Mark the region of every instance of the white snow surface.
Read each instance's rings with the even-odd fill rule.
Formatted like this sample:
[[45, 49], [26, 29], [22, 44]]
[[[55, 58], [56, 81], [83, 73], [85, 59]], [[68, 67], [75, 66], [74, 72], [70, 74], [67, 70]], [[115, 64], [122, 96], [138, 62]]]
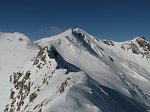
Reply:
[[[20, 33], [0, 33], [0, 104], [0, 112], [150, 112], [150, 61], [148, 56], [149, 50], [144, 51], [144, 49], [137, 43], [136, 39], [140, 39], [140, 37], [124, 42], [116, 42], [108, 40], [102, 40], [98, 39], [79, 28], [74, 29], [70, 29], [58, 35], [41, 39], [34, 42], [24, 35]], [[138, 46], [139, 52], [147, 52], [146, 56], [143, 54], [135, 54], [130, 48], [130, 44], [131, 42]]]

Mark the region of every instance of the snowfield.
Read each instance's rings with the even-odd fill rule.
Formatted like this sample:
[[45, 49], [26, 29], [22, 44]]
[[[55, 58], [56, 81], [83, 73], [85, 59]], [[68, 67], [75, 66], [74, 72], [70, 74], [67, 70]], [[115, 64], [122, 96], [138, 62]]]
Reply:
[[150, 112], [150, 68], [149, 70], [150, 62], [150, 44], [145, 37], [137, 37], [131, 40], [124, 42], [116, 42], [109, 40], [101, 40], [92, 36], [80, 28], [70, 29], [62, 33], [52, 37], [45, 38], [32, 42], [29, 38], [22, 34], [17, 32], [15, 33], [0, 33], [0, 105], [0, 112]]

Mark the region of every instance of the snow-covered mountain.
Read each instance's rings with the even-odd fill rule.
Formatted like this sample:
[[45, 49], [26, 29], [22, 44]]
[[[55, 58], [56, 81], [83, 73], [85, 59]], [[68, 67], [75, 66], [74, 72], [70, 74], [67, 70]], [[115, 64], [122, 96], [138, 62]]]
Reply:
[[0, 112], [150, 112], [150, 71], [149, 67], [150, 63], [150, 44], [145, 37], [137, 37], [131, 40], [124, 42], [116, 42], [109, 40], [103, 40], [97, 39], [86, 32], [79, 28], [74, 29], [70, 29], [62, 33], [55, 36], [41, 39], [34, 42], [24, 35], [20, 33], [0, 33], [0, 105]]

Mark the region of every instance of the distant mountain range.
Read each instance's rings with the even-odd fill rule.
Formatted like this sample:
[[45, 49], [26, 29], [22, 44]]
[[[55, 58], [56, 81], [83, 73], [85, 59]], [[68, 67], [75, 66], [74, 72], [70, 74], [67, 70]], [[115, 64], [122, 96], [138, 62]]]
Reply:
[[23, 34], [17, 32], [13, 33], [0, 33], [0, 112], [150, 112], [150, 44], [145, 37], [139, 37], [123, 42], [116, 42], [109, 40], [104, 40], [98, 39], [79, 28], [74, 29], [70, 29], [58, 35], [38, 40], [34, 42]]

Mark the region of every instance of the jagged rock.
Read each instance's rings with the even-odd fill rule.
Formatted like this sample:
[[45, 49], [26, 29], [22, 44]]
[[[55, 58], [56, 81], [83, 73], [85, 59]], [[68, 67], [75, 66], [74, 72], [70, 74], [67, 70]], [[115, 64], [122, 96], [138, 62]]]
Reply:
[[37, 97], [37, 93], [34, 93], [30, 94], [29, 98], [29, 102], [33, 102], [33, 100]]
[[11, 93], [10, 98], [13, 99], [14, 97], [15, 92], [13, 91], [11, 91]]
[[68, 83], [67, 80], [63, 82], [59, 88], [60, 93], [64, 92], [65, 91], [65, 87], [66, 87]]
[[149, 73], [149, 59], [147, 62], [144, 58], [150, 59], [150, 52], [149, 54], [150, 45], [144, 37], [137, 38], [126, 42], [102, 41], [97, 39], [80, 29], [73, 29], [58, 35], [56, 37], [42, 39], [35, 43], [40, 45], [40, 49], [34, 46], [28, 46], [29, 42], [18, 42], [18, 40], [21, 36], [10, 38], [11, 34], [6, 38], [1, 38], [1, 32], [0, 35], [0, 47], [1, 51], [0, 60], [1, 65], [0, 66], [1, 84], [0, 88], [2, 96], [2, 99], [0, 107], [0, 111], [11, 112], [37, 112], [41, 111], [43, 112], [48, 111], [65, 112], [70, 111], [89, 112], [94, 111], [99, 112], [104, 111], [111, 112], [147, 112], [150, 107], [150, 93], [149, 80], [150, 82]]
[[112, 42], [114, 41], [108, 40], [102, 40], [103, 43], [108, 45], [110, 46], [114, 46], [116, 45]]
[[130, 50], [135, 54], [140, 55], [142, 55], [143, 58], [146, 57], [146, 59], [149, 59], [150, 55], [149, 53], [150, 51], [150, 44], [147, 40], [146, 42], [146, 38], [144, 37], [139, 37], [134, 40], [131, 40], [121, 45], [121, 48], [125, 50], [125, 49]]

